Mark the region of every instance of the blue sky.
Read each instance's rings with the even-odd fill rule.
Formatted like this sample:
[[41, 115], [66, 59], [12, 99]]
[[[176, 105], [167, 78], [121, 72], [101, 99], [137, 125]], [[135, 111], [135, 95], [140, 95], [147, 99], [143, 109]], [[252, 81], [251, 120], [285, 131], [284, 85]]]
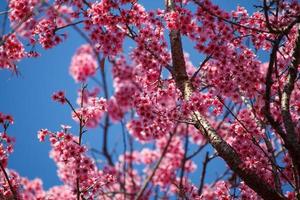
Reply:
[[[76, 84], [69, 74], [69, 66], [71, 58], [75, 51], [81, 44], [85, 43], [82, 38], [70, 29], [68, 29], [69, 36], [67, 40], [56, 47], [48, 51], [41, 50], [42, 57], [34, 59], [25, 59], [18, 64], [20, 75], [16, 76], [5, 70], [0, 71], [0, 112], [13, 115], [15, 120], [15, 124], [9, 128], [8, 133], [16, 138], [15, 152], [10, 156], [9, 163], [9, 167], [16, 170], [22, 175], [31, 179], [39, 177], [43, 180], [45, 189], [60, 183], [56, 175], [56, 167], [53, 161], [48, 157], [50, 148], [49, 143], [40, 143], [37, 138], [37, 131], [44, 128], [55, 131], [60, 129], [60, 124], [70, 124], [73, 128], [74, 132], [77, 132], [77, 126], [71, 118], [70, 109], [66, 106], [55, 103], [51, 100], [52, 93], [58, 90], [64, 90], [68, 98], [75, 102], [77, 91], [80, 86]], [[227, 10], [233, 10], [238, 5], [242, 5], [249, 9], [249, 13], [253, 11], [253, 3], [259, 3], [259, 1], [249, 0], [214, 0], [218, 5]], [[90, 131], [84, 139], [84, 143], [99, 149], [101, 148], [101, 136], [100, 129], [95, 129]], [[184, 46], [195, 66], [201, 61], [202, 57], [193, 50], [192, 44], [184, 40]], [[221, 160], [212, 162], [209, 166], [210, 168], [207, 181], [215, 179], [214, 169], [220, 171], [223, 165]], [[155, 1], [143, 0], [142, 3], [148, 9], [163, 5], [163, 0]], [[113, 145], [121, 136], [121, 130], [116, 126], [112, 128], [110, 138], [115, 138], [116, 140], [109, 140]], [[0, 11], [4, 10], [6, 0], [0, 0]], [[201, 164], [203, 156], [198, 156], [197, 161]], [[130, 45], [126, 43], [123, 49], [128, 49]], [[198, 181], [199, 171], [195, 176]], [[108, 66], [107, 70], [110, 70]]]

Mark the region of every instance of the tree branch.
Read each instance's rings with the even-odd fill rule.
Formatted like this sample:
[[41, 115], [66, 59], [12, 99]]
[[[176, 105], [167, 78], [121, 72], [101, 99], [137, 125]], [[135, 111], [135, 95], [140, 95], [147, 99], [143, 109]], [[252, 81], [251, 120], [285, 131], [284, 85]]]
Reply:
[[0, 167], [4, 175], [7, 182], [12, 193], [13, 197], [14, 200], [18, 200], [18, 197], [16, 192], [13, 187], [8, 175], [5, 170], [5, 169], [1, 163], [0, 161]]
[[198, 195], [200, 196], [202, 193], [203, 188], [204, 184], [204, 183], [206, 172], [207, 165], [210, 159], [209, 158], [209, 152], [206, 152], [206, 154], [205, 158], [203, 162], [203, 166], [201, 176], [200, 184], [198, 190]]
[[[252, 188], [258, 195], [267, 200], [272, 200], [276, 199], [281, 200], [287, 199], [285, 197], [276, 191], [268, 184], [253, 172], [241, 167], [242, 162], [237, 152], [225, 141], [221, 138], [213, 128], [209, 122], [198, 112], [194, 112], [192, 117], [195, 122], [195, 126], [207, 139], [229, 166], [232, 170], [240, 176], [250, 188]], [[180, 90], [185, 100], [189, 100], [190, 96], [192, 95], [193, 89], [192, 85], [188, 78], [186, 70], [181, 39], [180, 32], [176, 30], [171, 30], [169, 35], [170, 39], [172, 57], [173, 65], [174, 72], [173, 77], [175, 80], [177, 88]], [[167, 11], [168, 10], [170, 11], [175, 9], [173, 0], [166, 0]]]
[[298, 66], [300, 63], [300, 27], [298, 24], [297, 30], [298, 28], [297, 34], [298, 34], [294, 50], [292, 57], [292, 63], [288, 70], [288, 75], [284, 84], [281, 101], [281, 114], [283, 119], [283, 123], [286, 131], [286, 141], [289, 146], [292, 146], [289, 149], [290, 152], [293, 160], [293, 162], [296, 168], [295, 171], [295, 180], [297, 189], [296, 190], [297, 198], [300, 199], [300, 193], [299, 189], [300, 185], [300, 175], [299, 177], [300, 171], [300, 145], [298, 136], [295, 130], [295, 126], [290, 111], [290, 101], [291, 95], [294, 89], [294, 85], [295, 85], [298, 73]]

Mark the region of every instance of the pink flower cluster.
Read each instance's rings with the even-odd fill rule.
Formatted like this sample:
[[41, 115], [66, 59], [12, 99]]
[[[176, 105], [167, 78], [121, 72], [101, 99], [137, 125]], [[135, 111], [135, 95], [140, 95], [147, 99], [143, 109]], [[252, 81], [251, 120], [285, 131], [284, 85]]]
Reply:
[[[22, 43], [20, 42], [15, 34], [11, 34], [13, 35], [5, 35], [0, 42], [0, 68], [4, 68], [14, 70], [12, 71], [16, 71], [16, 62], [27, 56], [26, 55], [25, 50]], [[3, 45], [2, 43], [3, 41]]]
[[12, 153], [14, 149], [13, 144], [14, 146], [15, 139], [10, 136], [7, 134], [7, 130], [10, 124], [13, 124], [14, 121], [11, 115], [6, 115], [2, 113], [0, 113], [0, 126], [2, 127], [3, 131], [4, 132], [0, 132], [0, 164], [4, 167], [6, 167], [7, 166], [8, 156]]
[[110, 1], [105, 0], [105, 1], [98, 2], [94, 3], [88, 11], [89, 16], [91, 21], [87, 23], [86, 29], [91, 30], [90, 37], [95, 44], [95, 48], [100, 52], [101, 52], [105, 55], [116, 55], [122, 51], [122, 47], [123, 41], [125, 37], [125, 33], [119, 29], [116, 25], [119, 18], [113, 14], [113, 9], [117, 9], [118, 7], [117, 3]]
[[62, 104], [66, 103], [66, 99], [65, 94], [63, 91], [57, 91], [59, 92], [55, 92], [52, 96], [52, 100], [58, 102]]
[[[2, 170], [0, 172], [0, 198], [3, 199], [10, 199], [14, 197], [14, 195], [12, 191], [11, 190], [10, 186], [11, 185], [14, 191], [18, 191], [20, 188], [20, 179], [18, 173], [12, 170], [9, 170], [9, 174], [10, 178], [9, 177], [10, 183], [11, 184], [9, 184]], [[21, 194], [18, 194], [17, 198], [20, 198], [21, 196]], [[6, 173], [8, 173], [7, 171]]]
[[62, 40], [63, 39], [59, 36], [55, 34], [55, 33], [57, 26], [54, 20], [49, 19], [45, 18], [45, 19], [40, 20], [37, 24], [34, 29], [34, 34], [37, 34], [39, 38], [38, 40], [42, 47], [46, 49], [49, 49], [59, 44]]
[[70, 73], [76, 82], [84, 82], [90, 77], [94, 75], [95, 75], [97, 68], [98, 67], [96, 58], [95, 53], [93, 49], [90, 45], [86, 44], [78, 48], [75, 54], [72, 59], [70, 67]]
[[[171, 131], [174, 126], [174, 120], [178, 119], [179, 115], [176, 108], [175, 101], [174, 101], [176, 96], [173, 89], [175, 89], [170, 84], [170, 88], [159, 90], [153, 94], [144, 95], [136, 96], [134, 99], [134, 104], [136, 111], [139, 116], [139, 118], [131, 121], [126, 125], [130, 133], [136, 138], [143, 141], [161, 138], [161, 137], [166, 135], [170, 131]], [[154, 102], [158, 103], [157, 104], [156, 108], [150, 105]]]
[[19, 23], [23, 21], [27, 18], [31, 17], [31, 15], [33, 15], [34, 8], [41, 2], [37, 0], [10, 0], [9, 3], [9, 7], [11, 10], [10, 14], [9, 12], [9, 17], [12, 22], [14, 22]]
[[203, 194], [200, 197], [201, 200], [215, 200], [215, 197], [218, 197], [218, 199], [226, 200], [230, 200], [231, 199], [230, 190], [230, 184], [229, 186], [228, 182], [222, 181], [218, 181], [214, 186], [213, 188], [208, 185], [205, 185], [203, 190]]
[[110, 117], [113, 121], [117, 121], [121, 119], [128, 110], [133, 107], [133, 99], [134, 95], [139, 93], [138, 86], [139, 88], [139, 84], [136, 79], [136, 75], [133, 66], [126, 63], [126, 58], [122, 57], [120, 58], [114, 62], [112, 70], [113, 77], [115, 90], [114, 96], [111, 97], [108, 102], [108, 113]]
[[102, 117], [104, 113], [107, 109], [107, 103], [105, 99], [103, 98], [94, 97], [90, 97], [87, 102], [83, 107], [76, 109], [76, 113], [73, 113], [72, 116], [75, 121], [80, 121], [78, 117], [79, 115], [84, 125], [88, 127], [93, 128], [98, 126]]
[[210, 113], [211, 111], [214, 115], [218, 115], [222, 113], [223, 107], [223, 105], [212, 92], [205, 93], [201, 93], [195, 92], [187, 102], [184, 102], [184, 103], [182, 107], [182, 112], [186, 117], [190, 116], [193, 112], [199, 112], [202, 114], [207, 115], [209, 111]]
[[9, 154], [11, 154], [12, 153], [14, 148], [13, 146], [14, 142], [14, 138], [13, 138], [9, 136], [5, 133], [0, 133], [0, 142], [1, 140], [0, 147], [0, 161], [1, 165], [6, 166], [7, 164]]
[[[183, 145], [182, 138], [178, 137], [174, 137], [171, 141], [166, 153], [158, 169], [152, 180], [153, 184], [161, 186], [163, 188], [167, 188], [172, 182], [176, 180], [176, 171], [182, 168], [182, 162], [184, 154], [184, 149]], [[157, 141], [156, 146], [157, 144], [157, 150], [159, 155], [161, 155], [163, 151], [167, 144], [168, 137], [165, 137]], [[185, 163], [184, 167], [183, 167], [186, 173], [191, 173], [196, 170], [196, 166], [194, 162], [191, 160], [187, 160]], [[146, 173], [151, 173], [151, 169], [146, 168]], [[162, 177], [161, 174], [165, 174]]]
[[187, 9], [178, 7], [175, 11], [169, 12], [165, 14], [166, 26], [167, 24], [168, 29], [173, 30], [179, 30], [183, 33], [181, 34], [189, 34], [195, 31], [196, 23], [197, 22], [193, 21], [193, 15], [191, 11]]
[[38, 137], [48, 135], [51, 143], [52, 149], [50, 153], [50, 157], [57, 163], [58, 169], [58, 175], [65, 184], [73, 189], [72, 190], [76, 192], [77, 184], [79, 181], [81, 190], [80, 193], [86, 198], [92, 198], [95, 196], [99, 195], [99, 189], [102, 188], [103, 189], [107, 186], [115, 181], [113, 177], [98, 170], [93, 160], [86, 155], [87, 150], [86, 147], [80, 145], [77, 137], [71, 135], [66, 129], [59, 131], [56, 133], [51, 132], [44, 129], [38, 132]]

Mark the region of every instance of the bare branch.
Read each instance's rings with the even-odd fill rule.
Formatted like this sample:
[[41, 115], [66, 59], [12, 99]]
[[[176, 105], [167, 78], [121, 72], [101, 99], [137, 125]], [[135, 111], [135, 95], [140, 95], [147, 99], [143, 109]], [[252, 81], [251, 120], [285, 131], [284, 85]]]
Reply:
[[204, 184], [205, 177], [206, 175], [206, 171], [207, 165], [210, 159], [209, 158], [209, 152], [206, 152], [206, 154], [205, 158], [203, 162], [203, 166], [201, 176], [200, 184], [198, 190], [198, 195], [200, 196], [202, 193], [203, 188]]
[[183, 179], [185, 171], [185, 166], [187, 159], [186, 159], [188, 148], [189, 142], [188, 129], [188, 125], [186, 125], [186, 133], [185, 138], [184, 153], [181, 164], [181, 169], [180, 178], [179, 189], [181, 190], [183, 186]]
[[208, 55], [203, 61], [200, 65], [197, 70], [193, 75], [190, 80], [192, 83], [194, 79], [195, 79], [202, 68], [210, 59], [211, 57], [212, 59], [212, 54], [210, 55]]

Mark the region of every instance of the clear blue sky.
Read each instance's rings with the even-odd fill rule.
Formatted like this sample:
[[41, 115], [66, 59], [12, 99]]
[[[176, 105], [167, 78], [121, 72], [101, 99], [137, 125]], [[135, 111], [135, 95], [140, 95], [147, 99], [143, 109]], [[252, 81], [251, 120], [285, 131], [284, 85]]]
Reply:
[[[56, 167], [53, 161], [48, 157], [50, 146], [48, 143], [40, 143], [37, 138], [37, 131], [42, 128], [47, 128], [50, 130], [55, 131], [60, 129], [60, 124], [67, 124], [73, 127], [74, 133], [77, 129], [77, 126], [70, 117], [71, 113], [69, 108], [53, 102], [50, 97], [54, 91], [60, 90], [64, 90], [69, 98], [74, 102], [79, 85], [75, 83], [69, 74], [69, 66], [71, 58], [77, 48], [84, 43], [83, 39], [70, 29], [68, 29], [69, 35], [67, 40], [53, 49], [45, 51], [41, 51], [42, 56], [36, 59], [28, 59], [21, 61], [18, 65], [20, 71], [20, 75], [16, 76], [7, 71], [0, 71], [0, 112], [11, 114], [15, 120], [15, 124], [9, 128], [9, 134], [16, 138], [15, 152], [10, 156], [9, 163], [9, 167], [19, 172], [21, 176], [27, 177], [31, 179], [39, 177], [43, 180], [45, 189], [60, 183], [56, 175]], [[253, 11], [253, 3], [259, 4], [259, 0], [213, 0], [223, 8], [230, 11], [234, 9], [238, 4], [244, 6], [249, 9], [249, 13]], [[101, 149], [101, 136], [100, 129], [93, 129], [85, 136], [84, 141], [91, 146]], [[193, 49], [190, 43], [184, 42], [185, 50], [190, 54], [191, 58], [195, 65], [202, 59]], [[220, 170], [220, 166], [221, 161], [216, 161], [209, 165], [211, 173], [208, 176], [208, 181], [213, 180], [215, 176], [213, 168]], [[163, 0], [156, 1], [142, 0], [143, 3], [148, 10], [163, 4]], [[121, 131], [115, 126], [112, 131], [115, 138], [121, 138]], [[6, 0], [0, 0], [0, 11], [4, 10]], [[202, 162], [201, 156], [197, 157], [198, 163]], [[198, 180], [199, 174], [199, 169], [194, 179]], [[128, 49], [127, 43], [123, 49]], [[113, 145], [115, 140], [110, 140]], [[108, 66], [107, 70], [110, 70]]]

